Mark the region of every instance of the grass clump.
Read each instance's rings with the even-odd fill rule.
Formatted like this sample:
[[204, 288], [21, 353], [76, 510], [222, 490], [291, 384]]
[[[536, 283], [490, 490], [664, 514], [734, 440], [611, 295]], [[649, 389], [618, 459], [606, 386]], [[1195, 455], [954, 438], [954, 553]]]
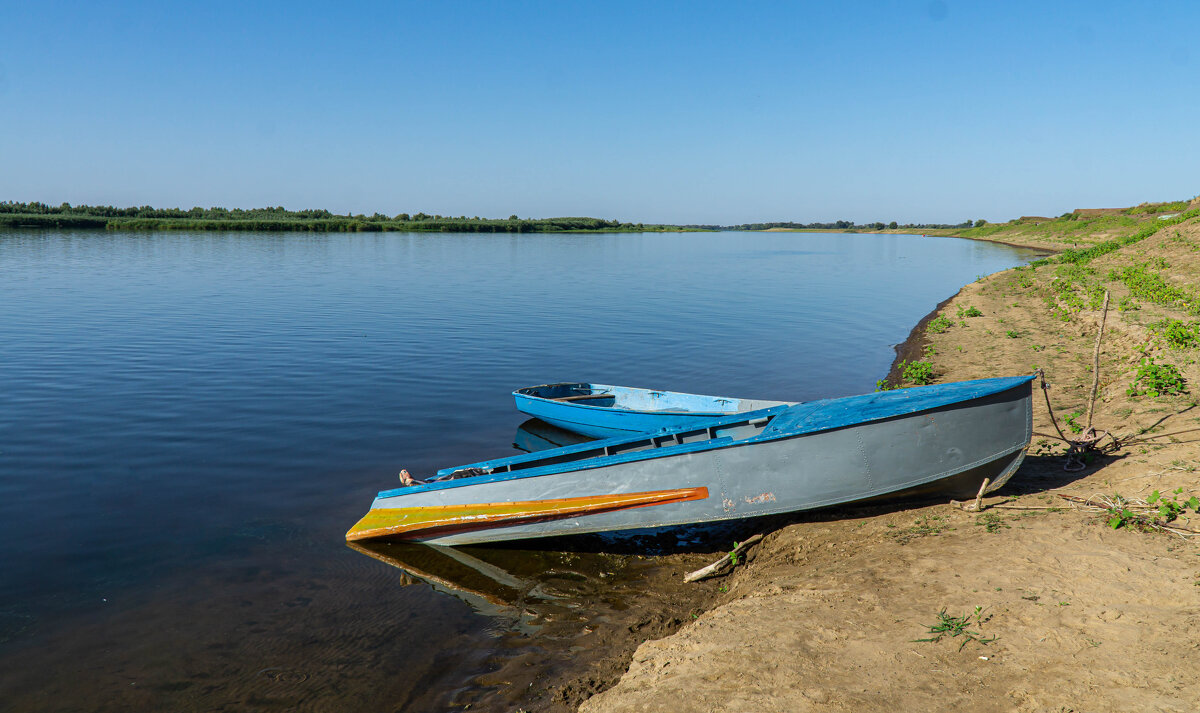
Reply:
[[960, 305], [957, 313], [959, 318], [974, 317], [982, 316], [984, 314], [976, 307], [972, 306], [965, 308]]
[[938, 334], [943, 333], [950, 329], [953, 325], [953, 321], [944, 315], [939, 315], [928, 323], [927, 330], [929, 333]]
[[916, 642], [937, 642], [946, 637], [961, 637], [961, 642], [958, 650], [960, 651], [969, 643], [974, 641], [985, 645], [995, 640], [996, 636], [986, 637], [979, 631], [968, 628], [972, 626], [979, 628], [992, 617], [982, 617], [983, 607], [976, 606], [973, 612], [957, 617], [948, 615], [944, 607], [937, 615], [938, 619], [935, 624], [927, 626], [930, 637], [914, 640]]
[[1158, 364], [1149, 358], [1144, 358], [1136, 370], [1135, 379], [1127, 390], [1127, 395], [1135, 397], [1142, 396], [1157, 397], [1163, 395], [1177, 395], [1187, 393], [1186, 381], [1176, 366], [1169, 364]]
[[933, 382], [933, 366], [931, 362], [925, 361], [911, 361], [905, 360], [900, 363], [899, 368], [902, 380], [913, 385], [927, 385]]

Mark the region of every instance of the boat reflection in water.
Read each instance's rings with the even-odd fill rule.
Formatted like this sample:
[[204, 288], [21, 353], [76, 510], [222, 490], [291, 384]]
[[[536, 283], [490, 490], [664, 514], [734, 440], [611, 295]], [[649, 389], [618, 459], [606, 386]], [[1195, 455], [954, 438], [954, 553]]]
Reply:
[[517, 630], [532, 634], [549, 623], [567, 620], [581, 621], [595, 617], [597, 607], [624, 609], [626, 594], [636, 597], [636, 587], [650, 563], [643, 558], [626, 555], [587, 552], [541, 551], [495, 547], [452, 547], [388, 541], [347, 542], [348, 547], [398, 569], [403, 573], [399, 582], [402, 586], [422, 582], [440, 592], [449, 594], [466, 603], [479, 614], [498, 620]]
[[560, 428], [536, 418], [531, 418], [521, 424], [518, 428], [513, 440], [513, 447], [525, 453], [530, 453], [588, 442], [594, 439]]

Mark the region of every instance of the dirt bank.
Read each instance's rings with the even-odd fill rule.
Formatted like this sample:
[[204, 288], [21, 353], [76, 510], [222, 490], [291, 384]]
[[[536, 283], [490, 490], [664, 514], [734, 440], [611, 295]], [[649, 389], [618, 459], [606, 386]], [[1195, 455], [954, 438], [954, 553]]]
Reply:
[[[897, 710], [1050, 712], [1108, 710], [1195, 711], [1200, 686], [1200, 540], [1109, 526], [1108, 515], [1064, 508], [1059, 494], [1149, 498], [1155, 490], [1184, 501], [1200, 488], [1200, 413], [1191, 393], [1152, 395], [1138, 367], [1170, 365], [1190, 385], [1200, 378], [1200, 327], [1188, 327], [1200, 312], [1200, 218], [1176, 225], [1115, 251], [1078, 261], [1007, 271], [968, 285], [915, 334], [907, 354], [932, 363], [936, 382], [1045, 370], [1054, 408], [1065, 430], [1084, 424], [1092, 379], [1092, 353], [1104, 289], [1111, 291], [1094, 422], [1119, 437], [1120, 447], [1078, 472], [1064, 472], [1061, 444], [1037, 434], [1023, 469], [976, 514], [943, 503], [916, 509], [862, 510], [811, 516], [768, 535], [748, 564], [728, 578], [715, 606], [669, 637], [641, 644], [620, 684], [583, 702], [580, 711], [893, 711]], [[971, 634], [924, 642], [941, 614], [969, 618]], [[1108, 232], [1020, 241], [1038, 247], [1098, 244]], [[1040, 394], [1036, 394], [1034, 432], [1055, 434]], [[1200, 530], [1200, 516], [1192, 509], [1176, 521]], [[1160, 389], [1175, 379], [1170, 370], [1157, 370]], [[1163, 319], [1179, 320], [1173, 333]]]

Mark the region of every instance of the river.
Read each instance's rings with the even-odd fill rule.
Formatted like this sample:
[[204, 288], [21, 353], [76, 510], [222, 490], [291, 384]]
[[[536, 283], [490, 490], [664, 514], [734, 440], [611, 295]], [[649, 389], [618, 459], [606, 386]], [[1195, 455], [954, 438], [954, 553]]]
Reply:
[[[552, 647], [503, 601], [424, 583], [344, 545], [343, 534], [403, 467], [420, 476], [442, 467], [510, 454], [521, 416], [512, 407], [513, 388], [556, 381], [589, 381], [768, 399], [802, 400], [872, 391], [915, 322], [966, 282], [1030, 260], [1032, 252], [994, 244], [921, 236], [790, 233], [699, 233], [493, 235], [0, 231], [0, 710], [374, 710], [486, 701], [487, 677], [513, 653], [513, 637]], [[569, 556], [580, 571], [627, 572], [625, 591], [636, 592], [637, 561], [580, 562], [574, 555], [510, 551], [506, 560], [537, 563]]]

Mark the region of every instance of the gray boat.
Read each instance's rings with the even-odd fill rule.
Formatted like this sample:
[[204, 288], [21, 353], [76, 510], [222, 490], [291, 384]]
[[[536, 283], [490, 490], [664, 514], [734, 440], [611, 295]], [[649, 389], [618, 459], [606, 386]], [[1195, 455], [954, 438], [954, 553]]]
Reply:
[[660, 431], [585, 443], [444, 469], [425, 481], [379, 493], [368, 512], [347, 534], [348, 541], [381, 538], [459, 545], [603, 532], [621, 532], [747, 519], [882, 498], [938, 493], [952, 496], [975, 495], [985, 478], [991, 481], [989, 491], [1001, 487], [1019, 466], [1031, 437], [1032, 375], [935, 385], [767, 408]]

